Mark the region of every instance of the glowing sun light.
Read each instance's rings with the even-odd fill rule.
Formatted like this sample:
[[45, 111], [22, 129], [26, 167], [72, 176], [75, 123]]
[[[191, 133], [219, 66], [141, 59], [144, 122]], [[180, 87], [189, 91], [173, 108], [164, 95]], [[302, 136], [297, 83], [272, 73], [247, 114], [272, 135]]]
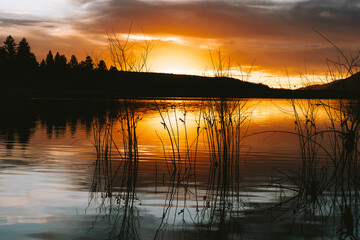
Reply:
[[157, 50], [153, 55], [151, 59], [152, 70], [156, 72], [172, 73], [177, 74], [193, 74], [199, 70], [204, 68], [206, 64], [205, 60], [201, 56], [201, 54], [189, 50], [185, 48], [178, 48], [168, 47], [170, 48], [165, 48]]

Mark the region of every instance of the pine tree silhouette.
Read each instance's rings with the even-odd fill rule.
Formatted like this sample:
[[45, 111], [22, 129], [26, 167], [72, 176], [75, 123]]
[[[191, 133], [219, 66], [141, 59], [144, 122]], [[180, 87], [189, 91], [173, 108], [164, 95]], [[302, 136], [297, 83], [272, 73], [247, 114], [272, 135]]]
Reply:
[[77, 59], [75, 55], [72, 55], [70, 60], [69, 63], [69, 67], [74, 70], [76, 71], [80, 69], [78, 68], [80, 67]]
[[35, 55], [31, 52], [31, 50], [30, 46], [25, 38], [23, 38], [19, 43], [18, 45], [16, 57], [16, 61], [17, 67], [21, 69], [26, 72], [31, 71], [35, 71], [38, 66]]
[[107, 69], [106, 63], [102, 60], [100, 60], [98, 64], [97, 70], [102, 71], [106, 71]]
[[53, 67], [54, 63], [54, 58], [52, 53], [51, 50], [50, 50], [47, 55], [45, 62], [46, 62], [46, 66], [49, 68]]

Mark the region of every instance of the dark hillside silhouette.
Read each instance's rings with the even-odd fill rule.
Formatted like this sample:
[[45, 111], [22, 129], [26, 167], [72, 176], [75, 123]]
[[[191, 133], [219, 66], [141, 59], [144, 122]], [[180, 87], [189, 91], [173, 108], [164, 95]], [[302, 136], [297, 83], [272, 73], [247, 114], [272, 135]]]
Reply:
[[357, 73], [345, 79], [336, 80], [332, 82], [324, 84], [319, 85], [321, 84], [311, 85], [305, 88], [301, 88], [301, 90], [319, 90], [338, 91], [338, 90], [345, 91], [360, 91], [360, 72]]

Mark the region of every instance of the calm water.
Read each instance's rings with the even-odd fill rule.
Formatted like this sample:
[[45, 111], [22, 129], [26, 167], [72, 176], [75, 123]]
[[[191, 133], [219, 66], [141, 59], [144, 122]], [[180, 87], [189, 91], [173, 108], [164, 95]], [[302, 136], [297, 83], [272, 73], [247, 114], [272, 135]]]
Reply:
[[360, 178], [358, 174], [360, 105], [351, 101], [322, 100], [266, 100], [262, 99], [218, 101], [202, 100], [131, 100], [103, 101], [55, 100], [38, 99], [29, 101], [1, 105], [3, 114], [0, 120], [0, 239], [358, 239], [359, 216], [358, 211]]

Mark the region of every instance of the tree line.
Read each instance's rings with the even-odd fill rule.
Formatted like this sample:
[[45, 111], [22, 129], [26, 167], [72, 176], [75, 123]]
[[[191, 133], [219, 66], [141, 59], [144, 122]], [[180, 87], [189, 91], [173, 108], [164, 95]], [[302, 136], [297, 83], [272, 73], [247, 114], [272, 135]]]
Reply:
[[51, 50], [47, 54], [46, 58], [38, 62], [35, 55], [31, 50], [30, 45], [24, 37], [20, 42], [16, 43], [14, 38], [10, 35], [4, 40], [4, 45], [0, 47], [0, 74], [14, 73], [15, 72], [20, 71], [24, 74], [25, 73], [38, 72], [69, 71], [117, 71], [116, 67], [111, 66], [109, 70], [104, 60], [101, 60], [97, 63], [94, 62], [90, 55], [83, 60], [79, 62], [76, 56], [72, 55], [69, 61], [66, 56], [58, 52], [54, 55]]

